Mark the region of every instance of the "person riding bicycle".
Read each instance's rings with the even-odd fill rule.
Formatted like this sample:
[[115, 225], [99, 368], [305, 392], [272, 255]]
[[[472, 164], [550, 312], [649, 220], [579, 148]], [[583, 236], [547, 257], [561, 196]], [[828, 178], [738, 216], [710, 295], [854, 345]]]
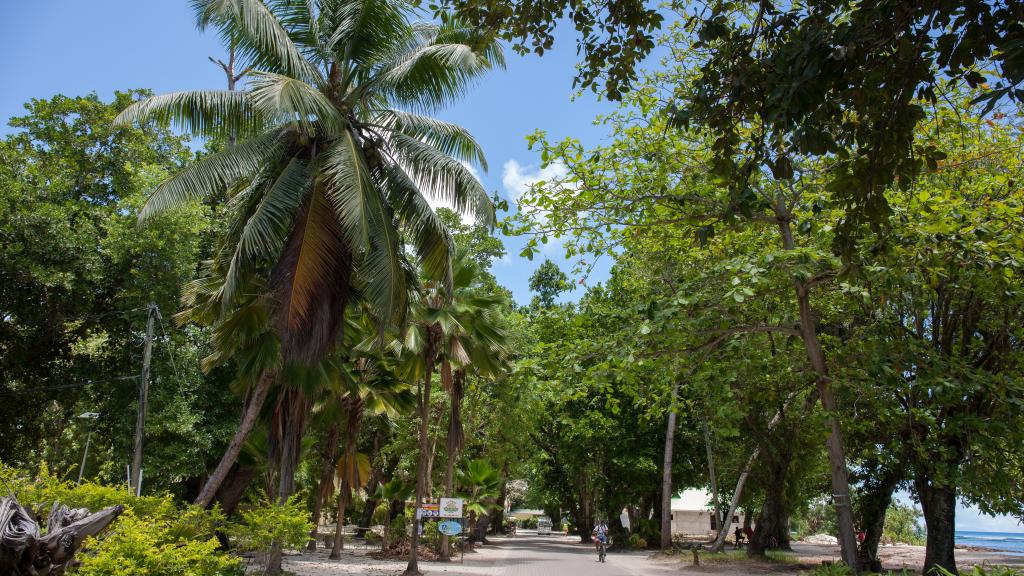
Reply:
[[592, 534], [595, 539], [595, 548], [598, 543], [607, 546], [608, 542], [608, 527], [604, 520], [599, 520], [592, 531]]

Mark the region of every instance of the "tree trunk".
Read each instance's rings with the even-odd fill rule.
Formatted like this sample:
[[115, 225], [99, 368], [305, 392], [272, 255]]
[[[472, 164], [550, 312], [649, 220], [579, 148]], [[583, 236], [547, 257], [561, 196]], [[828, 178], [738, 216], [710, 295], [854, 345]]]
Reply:
[[[454, 492], [454, 467], [457, 456], [457, 449], [454, 445], [454, 440], [450, 432], [447, 441], [447, 458], [445, 474], [445, 492], [446, 497], [452, 497]], [[442, 534], [440, 540], [440, 551], [439, 560], [445, 562], [450, 561], [449, 539], [447, 535]]]
[[671, 403], [668, 415], [664, 448], [661, 496], [660, 549], [665, 552], [672, 546], [672, 531], [671, 527], [672, 515], [671, 505], [672, 493], [672, 473], [674, 440], [677, 421], [677, 410], [676, 405], [678, 396], [679, 384], [677, 379], [673, 384], [671, 390]]
[[[291, 387], [284, 391], [279, 401], [279, 406], [274, 419], [280, 439], [280, 455], [277, 503], [284, 506], [295, 492], [295, 473], [301, 456], [302, 440], [304, 435], [309, 407], [309, 403], [301, 390], [295, 387]], [[274, 542], [268, 555], [266, 573], [270, 575], [281, 574], [282, 542]]]
[[223, 513], [226, 517], [230, 517], [236, 510], [250, 484], [257, 474], [259, 468], [252, 466], [245, 466], [235, 463], [230, 470], [216, 495], [216, 500], [220, 506]]
[[[716, 553], [722, 550], [730, 527], [732, 517], [738, 505], [747, 478], [761, 450], [759, 443], [751, 453], [738, 479], [729, 508], [722, 521], [718, 523], [718, 533], [710, 551]], [[767, 433], [771, 433], [782, 418], [785, 408], [795, 396], [794, 394], [787, 398], [782, 407], [768, 424]]]
[[241, 421], [237, 430], [215, 470], [211, 474], [194, 502], [195, 505], [205, 508], [209, 506], [221, 484], [236, 461], [248, 436], [254, 427], [268, 392], [275, 377], [275, 373], [271, 371], [264, 371], [256, 385], [250, 393], [244, 407]]
[[925, 559], [923, 570], [926, 575], [939, 566], [953, 574], [957, 574], [954, 550], [956, 493], [955, 488], [934, 485], [926, 479], [918, 478], [915, 483], [924, 515], [927, 532]]
[[433, 364], [432, 360], [433, 354], [428, 352], [425, 373], [418, 400], [418, 409], [420, 421], [419, 440], [419, 452], [417, 471], [414, 520], [410, 544], [410, 557], [405, 574], [409, 575], [420, 574], [418, 567], [419, 521], [418, 514], [426, 495], [425, 490], [429, 481], [426, 476], [428, 464], [429, 450], [429, 434], [430, 398]]
[[[783, 447], [780, 453], [769, 459], [769, 475], [766, 487], [764, 503], [757, 518], [757, 529], [749, 543], [748, 555], [764, 555], [764, 551], [778, 549], [791, 550], [789, 538], [789, 519], [785, 497], [785, 490], [789, 466], [793, 456]], [[751, 515], [748, 510], [744, 521], [745, 525]]]
[[865, 532], [865, 538], [859, 547], [859, 563], [862, 570], [873, 572], [881, 572], [881, 567], [877, 554], [878, 548], [884, 529], [886, 514], [892, 500], [892, 495], [899, 483], [899, 475], [891, 471], [885, 471], [878, 480], [877, 484], [867, 487], [860, 499], [860, 525]]
[[322, 459], [321, 472], [311, 517], [313, 524], [310, 534], [310, 539], [307, 545], [308, 551], [315, 551], [317, 546], [317, 536], [322, 514], [323, 503], [333, 493], [334, 485], [334, 474], [340, 431], [337, 421], [331, 423], [324, 437], [321, 453]]
[[374, 464], [382, 444], [385, 440], [385, 435], [383, 427], [378, 429], [374, 436], [371, 454], [369, 458], [371, 463], [371, 475], [368, 482], [367, 488], [368, 496], [362, 515], [358, 524], [357, 537], [365, 537], [365, 533], [368, 527], [372, 524], [374, 512], [380, 501], [373, 497], [379, 484], [384, 476], [384, 472], [380, 466]]
[[[816, 320], [810, 305], [809, 288], [806, 283], [798, 279], [794, 279], [794, 289], [798, 305], [801, 336], [805, 346], [809, 362], [817, 375], [816, 384], [822, 407], [828, 416], [830, 432], [826, 445], [829, 459], [833, 503], [836, 510], [842, 558], [856, 575], [857, 571], [857, 544], [854, 529], [848, 477], [840, 424], [825, 355], [817, 335]], [[790, 221], [780, 217], [779, 224], [785, 250], [795, 249]]]
[[708, 467], [709, 481], [712, 492], [713, 512], [716, 526], [721, 526], [723, 521], [721, 506], [718, 489], [715, 464], [712, 443], [712, 438], [708, 424], [707, 417], [703, 422], [703, 429]]
[[728, 535], [732, 517], [735, 512], [742, 494], [745, 483], [756, 460], [760, 452], [760, 446], [757, 446], [750, 455], [739, 477], [727, 512], [723, 521], [718, 524], [718, 531], [714, 542], [710, 550], [713, 553], [721, 552], [725, 544], [725, 540]]
[[333, 548], [330, 555], [330, 559], [339, 559], [344, 546], [344, 525], [347, 506], [351, 499], [352, 486], [351, 481], [352, 472], [356, 471], [358, 467], [355, 461], [358, 436], [363, 414], [364, 402], [360, 397], [350, 403], [349, 417], [346, 432], [346, 440], [344, 454], [344, 468], [341, 481], [341, 487], [338, 498], [338, 514]]

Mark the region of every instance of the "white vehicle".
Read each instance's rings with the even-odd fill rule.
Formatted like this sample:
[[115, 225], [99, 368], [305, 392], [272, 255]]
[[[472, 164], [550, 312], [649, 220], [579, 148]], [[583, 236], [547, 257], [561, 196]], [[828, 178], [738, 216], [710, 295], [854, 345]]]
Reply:
[[550, 518], [546, 516], [539, 516], [537, 522], [537, 535], [551, 535], [552, 527], [552, 523]]

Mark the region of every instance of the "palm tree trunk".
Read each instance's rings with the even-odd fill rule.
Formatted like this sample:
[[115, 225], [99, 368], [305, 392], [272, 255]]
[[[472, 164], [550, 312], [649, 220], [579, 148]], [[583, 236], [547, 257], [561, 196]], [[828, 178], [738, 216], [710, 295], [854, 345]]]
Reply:
[[225, 478], [239, 456], [245, 441], [257, 422], [258, 417], [275, 376], [274, 371], [266, 370], [261, 374], [259, 381], [250, 393], [245, 405], [240, 423], [220, 462], [208, 479], [194, 502], [195, 505], [205, 508], [209, 506]]
[[[428, 353], [425, 373], [418, 400], [418, 410], [420, 419], [419, 442], [419, 451], [415, 504], [417, 514], [423, 503], [427, 481], [426, 475], [429, 455], [429, 432], [430, 398], [433, 365], [432, 358], [432, 353]], [[418, 568], [419, 518], [415, 518], [410, 543], [410, 557], [405, 574], [410, 576], [420, 574]]]
[[358, 468], [355, 461], [358, 436], [363, 414], [364, 402], [360, 397], [350, 403], [349, 417], [346, 432], [346, 441], [344, 453], [344, 467], [342, 475], [341, 486], [338, 498], [338, 511], [336, 528], [334, 538], [334, 545], [330, 555], [330, 559], [340, 559], [341, 552], [344, 548], [344, 524], [346, 509], [351, 497], [351, 480], [352, 472]]
[[[295, 486], [295, 473], [301, 456], [302, 440], [304, 435], [309, 408], [309, 404], [301, 389], [293, 387], [286, 390], [279, 401], [279, 405], [275, 418], [275, 426], [281, 438], [277, 505], [285, 505], [294, 492]], [[275, 541], [272, 545], [267, 562], [266, 573], [270, 575], [281, 574], [282, 543]]]
[[[451, 396], [451, 409], [446, 444], [447, 460], [445, 478], [445, 497], [454, 497], [454, 468], [460, 451], [464, 443], [464, 434], [461, 419], [461, 403], [463, 399], [463, 381], [465, 372], [459, 368], [455, 373], [452, 379]], [[442, 534], [440, 541], [440, 561], [450, 561], [449, 539], [447, 535]]]
[[331, 423], [324, 440], [324, 445], [322, 453], [323, 462], [312, 514], [313, 527], [310, 533], [310, 540], [306, 548], [310, 551], [315, 551], [317, 544], [317, 535], [322, 513], [323, 504], [333, 491], [334, 485], [334, 471], [340, 432], [337, 421]]

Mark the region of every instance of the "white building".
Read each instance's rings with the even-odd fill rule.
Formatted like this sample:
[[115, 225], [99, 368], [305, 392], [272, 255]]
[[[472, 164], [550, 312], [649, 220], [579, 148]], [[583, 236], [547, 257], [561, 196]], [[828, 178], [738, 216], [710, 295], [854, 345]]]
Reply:
[[[673, 536], [686, 537], [713, 538], [717, 533], [711, 505], [711, 495], [704, 489], [689, 489], [684, 491], [676, 498], [672, 499], [671, 507], [672, 511], [671, 528]], [[744, 519], [743, 513], [737, 511], [729, 523], [728, 530], [730, 535], [738, 527], [742, 527]]]

